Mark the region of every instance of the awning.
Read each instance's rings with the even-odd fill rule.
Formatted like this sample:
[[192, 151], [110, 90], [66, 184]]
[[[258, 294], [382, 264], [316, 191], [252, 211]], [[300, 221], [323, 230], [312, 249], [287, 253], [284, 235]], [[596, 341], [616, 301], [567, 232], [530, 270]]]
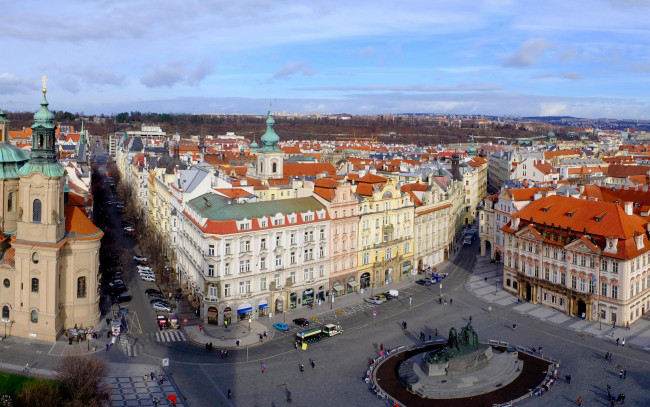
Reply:
[[252, 308], [251, 304], [246, 303], [239, 306], [237, 312], [238, 314], [242, 314], [247, 313], [252, 311]]
[[266, 300], [261, 300], [258, 307], [259, 309], [263, 309], [268, 308], [268, 304]]
[[224, 317], [228, 318], [231, 317], [232, 317], [232, 310], [228, 308], [224, 312]]
[[218, 314], [218, 311], [210, 311], [210, 309], [207, 313], [207, 317], [210, 318], [217, 318]]
[[340, 285], [335, 286], [331, 287], [338, 292], [344, 291], [344, 287]]
[[313, 289], [308, 289], [303, 292], [303, 295], [313, 295], [314, 291]]
[[355, 287], [359, 286], [359, 283], [355, 281], [349, 281], [348, 284], [349, 285], [353, 287]]

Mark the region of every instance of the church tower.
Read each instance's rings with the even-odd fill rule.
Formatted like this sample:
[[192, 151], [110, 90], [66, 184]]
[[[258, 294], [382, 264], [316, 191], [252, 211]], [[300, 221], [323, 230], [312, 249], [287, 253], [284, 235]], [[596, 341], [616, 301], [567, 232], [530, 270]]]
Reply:
[[277, 144], [280, 138], [276, 133], [274, 129], [275, 121], [270, 110], [266, 122], [267, 128], [265, 134], [261, 137], [262, 147], [258, 149], [257, 158], [257, 177], [264, 180], [278, 178], [283, 178], [283, 168], [284, 152], [278, 148]]
[[17, 239], [28, 240], [36, 242], [54, 244], [58, 242], [64, 237], [65, 229], [64, 204], [65, 169], [57, 160], [55, 145], [55, 133], [54, 114], [49, 110], [44, 79], [43, 90], [43, 97], [40, 110], [34, 115], [34, 120], [32, 140], [32, 151], [28, 162], [19, 169], [20, 181]]

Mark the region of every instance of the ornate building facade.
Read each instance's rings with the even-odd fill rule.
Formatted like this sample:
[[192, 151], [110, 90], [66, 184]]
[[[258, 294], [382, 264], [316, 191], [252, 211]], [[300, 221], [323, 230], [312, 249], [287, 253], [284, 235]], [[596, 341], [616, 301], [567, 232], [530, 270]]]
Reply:
[[[0, 198], [3, 203], [2, 208], [0, 242], [0, 305], [3, 323], [10, 335], [53, 341], [67, 328], [96, 326], [100, 320], [98, 271], [100, 240], [103, 234], [88, 218], [82, 209], [67, 205], [65, 186], [65, 169], [57, 160], [55, 145], [55, 133], [54, 114], [49, 111], [45, 86], [40, 110], [34, 115], [31, 155], [7, 143], [6, 139], [0, 140]], [[0, 126], [7, 126], [4, 120]]]

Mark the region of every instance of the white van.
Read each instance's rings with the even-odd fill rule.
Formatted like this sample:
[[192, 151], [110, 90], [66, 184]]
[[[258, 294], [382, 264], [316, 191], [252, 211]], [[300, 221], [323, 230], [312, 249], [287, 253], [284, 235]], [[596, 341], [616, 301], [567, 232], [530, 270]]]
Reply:
[[388, 290], [388, 294], [389, 294], [393, 297], [398, 297], [398, 290]]

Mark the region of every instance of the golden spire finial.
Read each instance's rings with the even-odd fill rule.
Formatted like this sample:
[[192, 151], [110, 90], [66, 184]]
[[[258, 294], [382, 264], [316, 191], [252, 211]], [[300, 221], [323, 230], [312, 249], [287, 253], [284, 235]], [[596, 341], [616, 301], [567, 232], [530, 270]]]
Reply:
[[47, 76], [44, 74], [43, 73], [42, 80], [42, 91], [45, 95], [47, 91], [46, 84], [47, 80]]

